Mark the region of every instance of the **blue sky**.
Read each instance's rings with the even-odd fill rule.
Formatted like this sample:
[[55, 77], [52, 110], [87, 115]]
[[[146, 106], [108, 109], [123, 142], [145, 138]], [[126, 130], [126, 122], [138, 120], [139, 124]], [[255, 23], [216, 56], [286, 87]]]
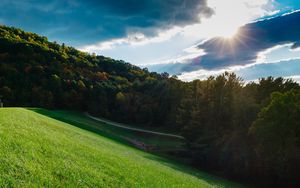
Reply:
[[255, 80], [260, 77], [275, 76], [291, 77], [295, 79], [300, 79], [300, 11], [300, 1], [296, 0], [167, 0], [122, 0], [116, 1], [104, 0], [1, 0], [0, 24], [17, 27], [46, 36], [52, 41], [68, 44], [81, 50], [111, 57], [117, 59], [121, 59], [142, 67], [147, 67], [151, 70], [161, 72], [167, 72], [178, 75], [181, 80], [201, 79], [211, 75], [219, 74], [225, 71], [233, 71], [246, 80]]

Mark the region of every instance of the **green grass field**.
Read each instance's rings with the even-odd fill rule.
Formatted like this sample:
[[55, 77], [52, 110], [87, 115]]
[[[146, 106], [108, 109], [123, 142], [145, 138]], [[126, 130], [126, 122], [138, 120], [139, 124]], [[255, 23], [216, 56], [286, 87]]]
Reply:
[[[238, 187], [239, 185], [230, 182], [190, 168], [172, 162], [164, 158], [143, 152], [129, 146], [112, 137], [107, 138], [100, 130], [99, 134], [88, 131], [73, 125], [72, 122], [67, 123], [60, 121], [30, 110], [19, 108], [4, 108], [0, 110], [0, 187], [118, 187], [189, 187], [193, 188], [198, 187]], [[74, 112], [69, 114], [75, 116]]]
[[32, 109], [32, 111], [36, 112], [49, 117], [65, 122], [86, 130], [117, 140], [126, 144], [130, 144], [129, 140], [133, 140], [145, 143], [146, 144], [155, 147], [156, 149], [155, 153], [161, 153], [156, 151], [166, 151], [164, 150], [173, 151], [180, 150], [184, 149], [185, 140], [177, 138], [158, 135], [127, 130], [122, 128], [111, 126], [107, 124], [96, 121], [88, 117], [83, 113], [67, 111], [58, 111], [35, 108]]

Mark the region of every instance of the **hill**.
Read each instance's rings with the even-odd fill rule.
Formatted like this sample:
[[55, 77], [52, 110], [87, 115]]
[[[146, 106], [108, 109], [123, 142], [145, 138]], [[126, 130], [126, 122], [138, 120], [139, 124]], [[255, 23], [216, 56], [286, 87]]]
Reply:
[[77, 50], [64, 44], [60, 45], [55, 42], [50, 42], [44, 37], [18, 29], [4, 26], [0, 26], [0, 93], [3, 97], [4, 102], [6, 106], [42, 107], [56, 109], [65, 109], [85, 111], [104, 117], [126, 122], [159, 126], [168, 120], [167, 113], [170, 108], [171, 100], [164, 100], [167, 96], [170, 89], [169, 82], [180, 82], [168, 79], [168, 74], [157, 74], [122, 61], [113, 60], [113, 59], [93, 54], [88, 54]]
[[136, 128], [131, 125], [124, 125], [127, 127], [133, 128], [133, 130], [115, 126], [115, 122], [107, 121], [103, 122], [103, 121], [96, 120], [89, 115], [85, 113], [71, 111], [53, 110], [49, 110], [37, 108], [31, 108], [31, 110], [38, 113], [76, 126], [89, 131], [120, 141], [123, 143], [131, 145], [146, 151], [162, 154], [172, 153], [173, 154], [185, 150], [185, 142], [184, 138], [177, 136], [176, 137], [163, 134], [159, 133], [160, 134], [155, 134], [147, 132], [135, 131]]
[[[226, 72], [220, 75], [202, 80], [195, 80], [191, 82], [182, 82], [174, 76], [170, 77], [167, 73], [159, 74], [132, 65], [128, 63], [97, 55], [84, 53], [66, 45], [48, 41], [46, 37], [5, 26], [0, 26], [0, 94], [5, 106], [47, 108], [47, 109], [76, 111], [80, 113], [86, 112], [92, 115], [141, 128], [147, 127], [152, 130], [161, 130], [185, 137], [184, 152], [172, 153], [171, 156], [184, 156], [184, 161], [189, 161], [192, 166], [210, 171], [228, 178], [266, 187], [300, 185], [299, 173], [300, 167], [300, 131], [299, 127], [300, 107], [300, 85], [290, 79], [268, 77], [259, 79], [257, 83], [252, 82], [246, 83], [234, 74]], [[172, 147], [173, 142], [164, 141], [156, 143], [161, 148], [163, 143]], [[145, 142], [153, 142], [154, 139], [144, 139]], [[63, 112], [62, 116], [69, 116]]]
[[155, 187], [234, 187], [238, 185], [232, 183], [186, 167], [182, 166], [163, 158], [136, 150], [119, 142], [81, 129], [60, 121], [50, 118], [29, 110], [18, 108], [5, 108], [0, 110], [0, 180], [0, 187], [33, 187], [37, 186], [50, 187], [57, 187], [61, 186], [68, 187]]

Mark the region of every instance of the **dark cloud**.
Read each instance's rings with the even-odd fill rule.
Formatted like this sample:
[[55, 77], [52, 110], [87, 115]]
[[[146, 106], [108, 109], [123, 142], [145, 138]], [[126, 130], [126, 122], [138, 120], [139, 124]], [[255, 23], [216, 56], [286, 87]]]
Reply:
[[11, 25], [42, 34], [50, 35], [50, 39], [57, 39], [64, 42], [71, 41], [75, 45], [109, 39], [123, 37], [132, 31], [143, 31], [147, 35], [155, 35], [160, 30], [169, 28], [173, 26], [182, 26], [197, 22], [199, 22], [199, 17], [208, 17], [214, 13], [207, 5], [206, 0], [115, 0], [67, 0], [63, 1], [59, 0], [30, 0], [26, 1], [22, 0], [2, 0], [0, 6], [1, 10], [0, 15], [0, 19], [4, 20], [4, 24]]
[[[190, 62], [182, 65], [175, 64], [171, 66], [180, 66], [180, 71], [177, 67], [175, 74], [203, 69], [218, 69], [236, 65], [246, 65], [255, 62], [259, 53], [278, 45], [292, 43], [292, 49], [300, 47], [300, 12], [296, 12], [288, 14], [248, 24], [240, 28], [238, 36], [231, 39], [226, 39], [219, 37], [213, 38], [198, 45], [198, 49], [203, 49], [207, 54], [194, 59]], [[175, 68], [169, 67], [170, 71]]]
[[91, 4], [95, 5], [96, 9], [104, 9], [113, 15], [117, 15], [132, 18], [141, 18], [146, 19], [143, 21], [149, 21], [156, 25], [160, 26], [173, 25], [186, 25], [190, 23], [199, 21], [198, 15], [200, 14], [203, 16], [210, 16], [212, 13], [212, 9], [208, 8], [205, 0], [143, 0], [145, 1], [137, 0], [121, 0], [117, 1], [105, 0], [101, 0], [99, 1], [90, 1]]

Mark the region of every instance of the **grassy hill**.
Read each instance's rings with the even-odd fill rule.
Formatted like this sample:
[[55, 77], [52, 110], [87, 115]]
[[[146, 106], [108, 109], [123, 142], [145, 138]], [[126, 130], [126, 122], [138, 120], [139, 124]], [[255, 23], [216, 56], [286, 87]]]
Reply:
[[36, 186], [51, 187], [145, 187], [233, 187], [237, 185], [222, 179], [179, 165], [160, 157], [140, 151], [123, 144], [117, 140], [99, 135], [82, 129], [67, 123], [50, 118], [34, 111], [18, 108], [2, 108], [0, 114], [0, 187], [32, 187]]
[[[142, 143], [146, 146], [153, 152], [162, 154], [167, 152], [167, 153], [185, 150], [185, 140], [180, 138], [159, 135], [129, 130], [111, 125], [107, 123], [100, 122], [90, 118], [85, 113], [69, 111], [55, 110], [49, 110], [38, 108], [31, 108], [33, 111], [64, 122], [69, 123], [80, 128], [99, 134], [104, 135], [102, 136], [113, 138], [111, 139], [117, 140], [125, 144], [134, 145], [137, 143]], [[127, 126], [134, 128], [138, 128], [131, 125]], [[149, 127], [149, 131], [155, 129]], [[155, 131], [160, 131], [159, 129]]]

